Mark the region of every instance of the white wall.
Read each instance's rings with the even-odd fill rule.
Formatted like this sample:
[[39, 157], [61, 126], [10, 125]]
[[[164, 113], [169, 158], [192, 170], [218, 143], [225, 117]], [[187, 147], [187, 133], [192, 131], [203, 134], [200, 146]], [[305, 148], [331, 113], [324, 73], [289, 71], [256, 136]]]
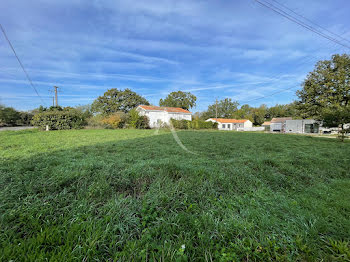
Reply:
[[253, 123], [249, 120], [248, 119], [245, 123], [244, 121], [244, 128], [252, 128], [253, 127]]
[[279, 130], [278, 131], [282, 132], [282, 128], [283, 124], [281, 123], [271, 123], [270, 128], [270, 130], [271, 132], [275, 131]]
[[190, 114], [177, 113], [167, 112], [167, 123], [170, 123], [170, 119], [181, 120], [187, 120], [191, 121], [192, 119], [192, 115]]
[[265, 127], [246, 127], [242, 128], [240, 128], [236, 131], [264, 131], [265, 129]]
[[305, 125], [308, 124], [317, 124], [317, 121], [312, 119], [301, 119], [299, 120], [286, 120], [285, 132], [288, 133], [306, 133], [306, 130]]
[[[237, 130], [239, 128], [247, 128], [252, 127], [252, 122], [248, 120], [249, 121], [247, 121], [243, 123], [219, 123], [218, 121], [218, 130], [226, 130], [228, 131], [233, 130]], [[205, 121], [217, 122], [214, 120], [216, 119], [209, 119]], [[224, 125], [225, 127], [222, 126]]]
[[144, 115], [148, 117], [149, 119], [149, 123], [151, 128], [159, 127], [160, 123], [165, 123], [169, 125], [170, 123], [170, 119], [183, 120], [192, 120], [192, 116], [191, 114], [177, 113], [172, 113], [164, 111], [151, 111], [145, 110], [139, 107], [138, 106], [137, 111], [141, 114], [139, 115]]

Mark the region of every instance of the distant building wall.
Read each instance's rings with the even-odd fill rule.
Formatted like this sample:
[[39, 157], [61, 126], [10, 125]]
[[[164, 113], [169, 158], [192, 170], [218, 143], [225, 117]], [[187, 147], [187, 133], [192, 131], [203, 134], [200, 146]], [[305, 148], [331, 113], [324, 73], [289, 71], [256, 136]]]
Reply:
[[318, 133], [319, 131], [319, 124], [316, 120], [310, 119], [301, 119], [299, 120], [286, 120], [285, 132], [288, 133]]
[[270, 127], [270, 131], [275, 132], [282, 132], [283, 130], [283, 123], [271, 123]]
[[217, 122], [218, 124], [218, 130], [224, 130], [228, 131], [232, 130], [236, 130], [236, 131], [241, 128], [249, 128], [253, 126], [252, 122], [249, 120], [246, 121], [242, 123], [236, 123], [232, 121], [233, 122], [225, 122], [223, 123], [215, 120], [215, 118], [211, 119], [209, 119], [205, 121]]
[[252, 128], [253, 127], [253, 123], [249, 120], [244, 123], [244, 128]]
[[265, 127], [246, 127], [242, 128], [238, 128], [237, 131], [264, 131], [265, 129]]

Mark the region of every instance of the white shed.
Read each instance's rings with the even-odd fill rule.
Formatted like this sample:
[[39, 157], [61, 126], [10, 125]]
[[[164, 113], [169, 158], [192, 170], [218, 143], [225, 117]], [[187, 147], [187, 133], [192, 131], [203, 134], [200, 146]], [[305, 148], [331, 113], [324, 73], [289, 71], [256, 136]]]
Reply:
[[288, 133], [319, 133], [320, 122], [312, 119], [301, 119], [297, 120], [286, 120], [286, 125], [285, 132]]
[[141, 114], [139, 115], [144, 115], [148, 117], [150, 123], [149, 123], [151, 128], [158, 127], [159, 127], [163, 124], [165, 124], [169, 125], [171, 119], [180, 120], [187, 120], [191, 121], [192, 119], [192, 113], [189, 111], [181, 108], [171, 107], [148, 106], [146, 106], [148, 105], [139, 105], [136, 110]]
[[233, 119], [215, 118], [211, 118], [205, 121], [217, 122], [218, 124], [218, 130], [235, 130], [247, 128], [251, 128], [253, 125], [251, 121], [246, 119], [236, 120], [238, 119]]
[[284, 117], [282, 118], [272, 118], [271, 122], [270, 123], [270, 131], [275, 132], [286, 132], [286, 121], [288, 120], [292, 120], [292, 117]]

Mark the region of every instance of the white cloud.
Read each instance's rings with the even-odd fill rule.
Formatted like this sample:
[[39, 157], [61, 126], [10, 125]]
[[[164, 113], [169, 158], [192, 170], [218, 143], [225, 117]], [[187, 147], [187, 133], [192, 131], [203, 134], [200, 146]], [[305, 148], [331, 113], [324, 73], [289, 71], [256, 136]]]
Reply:
[[[300, 83], [299, 76], [306, 74], [317, 60], [328, 58], [333, 52], [342, 52], [344, 50], [297, 25], [271, 12], [252, 1], [242, 0], [233, 1], [151, 0], [144, 1], [112, 0], [97, 0], [91, 1], [75, 0], [43, 1], [1, 1], [0, 7], [3, 12], [2, 22], [22, 61], [36, 84], [43, 93], [53, 84], [58, 84], [70, 89], [78, 96], [81, 90], [97, 93], [107, 88], [127, 86], [136, 90], [140, 90], [154, 101], [174, 90], [189, 90], [199, 95], [204, 102], [214, 96], [237, 95], [242, 99], [248, 99], [277, 90], [285, 86]], [[348, 38], [346, 3], [340, 0], [324, 0], [320, 6], [316, 0], [306, 3], [287, 0], [284, 3], [299, 12]], [[32, 92], [6, 42], [0, 36], [0, 78], [0, 95], [8, 88], [27, 88], [28, 92]]]

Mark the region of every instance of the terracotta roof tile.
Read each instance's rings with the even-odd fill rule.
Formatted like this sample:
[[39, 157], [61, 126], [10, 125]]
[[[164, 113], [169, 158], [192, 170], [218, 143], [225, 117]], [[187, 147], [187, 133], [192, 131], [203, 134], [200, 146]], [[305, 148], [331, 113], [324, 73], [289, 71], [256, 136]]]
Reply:
[[181, 108], [173, 107], [167, 107], [153, 106], [143, 105], [139, 105], [139, 107], [146, 110], [155, 111], [164, 111], [174, 113], [184, 113], [191, 114], [191, 112], [187, 110]]

